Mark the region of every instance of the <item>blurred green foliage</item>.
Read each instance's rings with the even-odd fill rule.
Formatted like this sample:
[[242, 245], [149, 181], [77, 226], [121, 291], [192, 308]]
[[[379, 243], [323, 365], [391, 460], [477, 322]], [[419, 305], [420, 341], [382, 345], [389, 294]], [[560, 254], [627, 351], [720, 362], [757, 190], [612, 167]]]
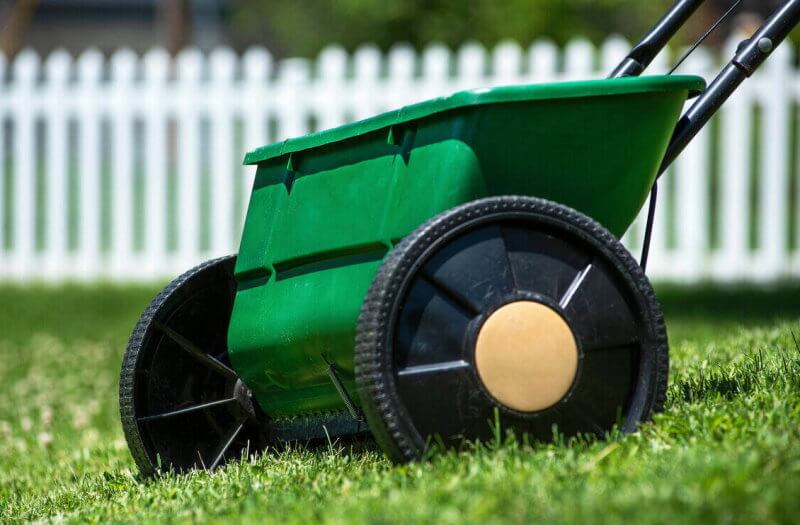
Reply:
[[396, 0], [387, 2], [383, 0], [254, 0], [242, 3], [235, 11], [231, 21], [238, 31], [251, 36], [259, 35], [268, 41], [272, 50], [281, 55], [312, 56], [327, 44], [335, 42], [350, 50], [363, 43], [374, 43], [384, 50], [399, 42], [407, 42], [418, 48], [435, 41], [454, 47], [466, 41], [475, 41], [491, 46], [504, 39], [511, 39], [524, 44], [540, 37], [548, 37], [560, 44], [579, 34], [597, 42], [614, 32], [632, 39], [637, 38], [664, 13], [673, 0], [633, 1], [629, 0]]
[[[243, 0], [235, 4], [228, 21], [241, 44], [263, 43], [278, 56], [315, 56], [326, 45], [337, 44], [351, 51], [360, 45], [374, 44], [385, 51], [402, 41], [420, 49], [432, 43], [442, 43], [454, 49], [468, 41], [476, 41], [490, 47], [504, 40], [513, 40], [524, 46], [539, 38], [547, 38], [560, 44], [579, 36], [598, 44], [611, 34], [619, 34], [632, 42], [638, 40], [673, 4], [674, 0], [397, 0], [389, 2], [381, 0]], [[713, 47], [719, 47], [736, 30], [751, 29], [781, 5], [784, 0], [743, 0], [734, 13], [706, 42]], [[734, 4], [736, 0], [706, 0], [673, 41], [678, 45], [689, 45]], [[790, 36], [796, 43], [800, 38], [800, 27]]]

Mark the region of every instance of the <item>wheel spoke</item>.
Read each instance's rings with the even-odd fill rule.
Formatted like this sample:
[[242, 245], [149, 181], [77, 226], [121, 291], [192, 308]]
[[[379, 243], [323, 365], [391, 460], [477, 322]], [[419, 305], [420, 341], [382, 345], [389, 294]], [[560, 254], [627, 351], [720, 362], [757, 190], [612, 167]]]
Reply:
[[589, 264], [577, 274], [567, 290], [561, 298], [558, 305], [564, 310], [568, 307], [570, 302], [577, 292], [593, 268], [592, 264]]
[[164, 413], [141, 417], [137, 418], [137, 421], [142, 422], [168, 418], [204, 410], [206, 409], [231, 403], [236, 401], [235, 397], [192, 406]]
[[217, 372], [228, 379], [237, 380], [238, 376], [234, 371], [224, 364], [205, 353], [193, 343], [166, 325], [158, 321], [153, 321], [152, 326], [164, 334], [181, 348], [197, 360], [209, 368]]
[[411, 366], [426, 365], [461, 359], [464, 352], [462, 342], [472, 315], [445, 298], [438, 290], [425, 279], [418, 279], [408, 292], [404, 306], [397, 322], [397, 331], [395, 361], [399, 369]]
[[490, 225], [471, 232], [449, 243], [431, 257], [424, 267], [427, 275], [443, 292], [448, 293], [476, 313], [499, 302], [515, 290], [510, 268], [506, 246], [501, 229], [496, 225]]
[[564, 240], [546, 232], [533, 230], [511, 224], [503, 227], [503, 235], [509, 263], [517, 290], [541, 294], [557, 301], [561, 299], [575, 278], [590, 262], [590, 256]]
[[418, 374], [425, 374], [430, 373], [445, 372], [469, 367], [469, 365], [466, 361], [460, 360], [455, 361], [431, 364], [406, 367], [398, 372], [398, 376], [410, 376]]
[[636, 346], [623, 346], [625, 347], [610, 348], [585, 354], [580, 376], [571, 397], [562, 411], [563, 414], [572, 413], [572, 423], [582, 428], [586, 428], [587, 418], [591, 420], [592, 426], [596, 425], [607, 430], [616, 423], [620, 410], [624, 411], [635, 386], [637, 368], [638, 350]]
[[636, 343], [640, 336], [640, 326], [631, 304], [627, 301], [613, 275], [605, 265], [597, 260], [583, 269], [573, 280], [568, 290], [560, 300], [566, 318], [583, 351], [590, 352], [599, 349], [627, 346]]
[[444, 441], [459, 440], [462, 435], [469, 435], [475, 437], [488, 437], [489, 427], [486, 423], [491, 414], [491, 410], [488, 399], [481, 395], [476, 395], [474, 382], [471, 378], [470, 366], [464, 361], [454, 361], [430, 365], [409, 367], [398, 372], [397, 380], [398, 390], [405, 406], [415, 407], [410, 414], [416, 428], [423, 440], [438, 434]]
[[214, 459], [209, 467], [209, 470], [214, 470], [220, 463], [238, 435], [242, 430], [245, 424], [243, 419], [237, 420], [236, 425], [232, 431], [228, 434], [216, 453]]
[[480, 307], [471, 301], [452, 287], [438, 279], [423, 269], [420, 272], [420, 276], [450, 303], [456, 306], [462, 311], [470, 317], [476, 317], [480, 312]]
[[508, 234], [505, 227], [500, 226], [500, 236], [502, 240], [506, 266], [507, 266], [507, 270], [514, 292], [519, 291], [519, 286], [513, 263], [512, 264], [510, 249], [510, 242], [508, 239]]

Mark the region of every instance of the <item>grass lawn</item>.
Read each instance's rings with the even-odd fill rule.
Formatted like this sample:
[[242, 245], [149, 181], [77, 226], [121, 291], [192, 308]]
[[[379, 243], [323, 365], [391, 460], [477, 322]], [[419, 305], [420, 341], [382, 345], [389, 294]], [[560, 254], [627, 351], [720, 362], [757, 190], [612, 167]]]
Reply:
[[797, 523], [800, 518], [800, 348], [792, 333], [800, 340], [800, 289], [795, 284], [773, 292], [733, 292], [661, 290], [670, 329], [672, 369], [667, 410], [633, 436], [612, 436], [604, 441], [574, 441], [524, 448], [505, 442], [437, 455], [430, 462], [394, 467], [370, 444], [334, 444], [312, 450], [292, 448], [229, 466], [211, 475], [203, 472], [148, 481], [138, 480], [119, 425], [117, 399], [118, 370], [128, 331], [155, 290], [140, 288], [0, 288], [0, 513], [0, 523], [29, 520], [80, 522], [135, 521], [306, 522], [515, 522], [612, 523], [645, 522]]

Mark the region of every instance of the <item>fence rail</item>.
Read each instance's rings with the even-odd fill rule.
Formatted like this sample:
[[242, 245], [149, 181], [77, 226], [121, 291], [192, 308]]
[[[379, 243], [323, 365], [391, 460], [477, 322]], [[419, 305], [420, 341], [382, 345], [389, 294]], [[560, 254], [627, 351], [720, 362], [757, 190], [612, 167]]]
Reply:
[[[337, 48], [328, 48], [314, 61], [291, 59], [275, 63], [265, 49], [251, 49], [241, 56], [220, 48], [207, 55], [188, 49], [173, 59], [157, 48], [140, 57], [124, 49], [107, 59], [92, 49], [75, 58], [58, 51], [43, 60], [31, 51], [20, 52], [10, 63], [0, 55], [0, 281], [149, 280], [171, 276], [204, 259], [235, 251], [254, 171], [239, 165], [245, 151], [274, 141], [364, 118], [389, 109], [465, 88], [599, 77], [625, 56], [629, 44], [614, 37], [598, 48], [578, 39], [562, 49], [541, 41], [526, 49], [509, 42], [490, 50], [469, 44], [454, 52], [435, 45], [418, 54], [400, 45], [385, 55], [367, 46], [350, 55]], [[720, 281], [775, 281], [800, 276], [800, 166], [798, 120], [800, 77], [790, 46], [783, 46], [738, 93], [676, 163], [662, 188], [649, 272], [654, 279], [675, 282]], [[720, 60], [701, 48], [680, 70], [712, 77]], [[640, 246], [641, 217], [623, 239], [636, 254]], [[668, 60], [662, 54], [651, 71], [665, 71]]]

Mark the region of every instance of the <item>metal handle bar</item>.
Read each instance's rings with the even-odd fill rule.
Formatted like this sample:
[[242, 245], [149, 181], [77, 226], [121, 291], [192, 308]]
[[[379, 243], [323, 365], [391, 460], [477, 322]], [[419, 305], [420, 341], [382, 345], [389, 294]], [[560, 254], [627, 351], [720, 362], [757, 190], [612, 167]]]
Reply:
[[[800, 22], [800, 0], [788, 0], [774, 12], [752, 37], [742, 42], [734, 57], [678, 122], [659, 170], [660, 177], [744, 80], [751, 76], [770, 54]], [[611, 73], [610, 78], [640, 75], [674, 35], [705, 0], [678, 0]]]
[[631, 51], [626, 57], [612, 72], [608, 77], [613, 78], [632, 76], [639, 76], [650, 64], [657, 55], [705, 0], [678, 0], [670, 9], [642, 39]]
[[800, 0], [788, 0], [778, 9], [769, 18], [753, 36], [740, 44], [735, 56], [682, 117], [676, 127], [659, 171], [660, 177], [722, 105], [745, 80], [752, 75], [774, 50], [800, 22]]

